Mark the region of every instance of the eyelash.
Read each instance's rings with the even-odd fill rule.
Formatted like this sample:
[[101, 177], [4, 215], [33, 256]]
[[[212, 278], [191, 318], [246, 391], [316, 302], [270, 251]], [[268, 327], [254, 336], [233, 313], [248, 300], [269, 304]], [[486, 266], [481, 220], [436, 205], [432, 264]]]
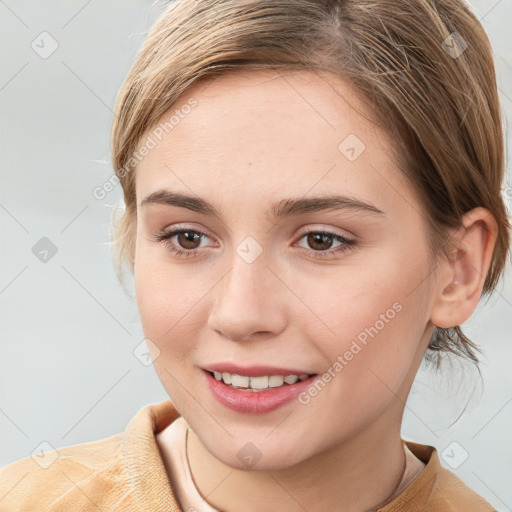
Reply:
[[[323, 230], [310, 230], [301, 233], [297, 241], [298, 241], [310, 234], [317, 234], [333, 238], [333, 239], [344, 244], [335, 249], [330, 249], [323, 251], [315, 251], [302, 248], [302, 250], [309, 253], [313, 252], [315, 260], [325, 258], [333, 254], [342, 253], [352, 250], [355, 248], [356, 241], [347, 237], [331, 232]], [[183, 250], [175, 247], [170, 241], [171, 238], [179, 234], [186, 233], [193, 233], [201, 236], [207, 236], [206, 234], [196, 230], [181, 228], [160, 232], [155, 235], [155, 240], [158, 242], [163, 243], [169, 251], [179, 257], [191, 257], [195, 255], [199, 249], [189, 250]]]

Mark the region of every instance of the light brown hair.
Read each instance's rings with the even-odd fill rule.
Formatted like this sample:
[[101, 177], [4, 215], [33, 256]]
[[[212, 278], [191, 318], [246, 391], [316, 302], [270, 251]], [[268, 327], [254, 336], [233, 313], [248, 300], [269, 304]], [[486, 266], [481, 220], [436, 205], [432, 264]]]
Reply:
[[[261, 69], [330, 71], [346, 79], [361, 92], [380, 126], [397, 141], [401, 151], [396, 153], [396, 161], [422, 199], [430, 227], [432, 253], [438, 256], [448, 248], [447, 228], [459, 228], [463, 214], [478, 206], [489, 209], [497, 221], [498, 235], [490, 269], [486, 277], [483, 291], [486, 295], [496, 287], [507, 260], [510, 226], [501, 192], [504, 175], [504, 140], [491, 45], [478, 20], [461, 0], [181, 0], [171, 2], [153, 26], [118, 94], [111, 138], [113, 167], [123, 187], [125, 210], [115, 227], [114, 250], [119, 275], [124, 261], [133, 272], [136, 230], [135, 161], [132, 157], [143, 135], [153, 128], [187, 88], [201, 80], [237, 70]], [[429, 347], [432, 352], [448, 351], [477, 361], [478, 347], [456, 326], [450, 329], [435, 329]]]

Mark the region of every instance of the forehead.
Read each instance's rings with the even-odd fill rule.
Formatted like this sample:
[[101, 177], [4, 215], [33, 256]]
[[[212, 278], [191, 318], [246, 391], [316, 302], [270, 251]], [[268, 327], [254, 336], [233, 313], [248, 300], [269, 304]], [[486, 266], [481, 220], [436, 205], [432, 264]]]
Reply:
[[380, 196], [381, 204], [395, 195], [393, 186], [383, 193], [385, 182], [393, 182], [395, 187], [408, 187], [393, 160], [393, 142], [376, 127], [368, 107], [354, 88], [335, 75], [303, 71], [286, 73], [267, 70], [228, 74], [194, 85], [162, 116], [159, 126], [170, 125], [156, 136], [154, 127], [141, 138], [142, 143], [152, 137], [156, 143], [139, 164], [136, 171], [137, 201], [159, 188], [169, 188], [202, 196], [213, 194], [212, 184], [223, 197], [259, 202], [264, 197], [302, 196], [309, 192], [332, 192], [335, 187], [340, 193], [345, 188], [353, 196]]
[[[185, 129], [192, 123], [181, 122], [187, 119], [196, 121], [193, 129], [215, 131], [221, 130], [218, 135], [236, 134], [238, 140], [246, 134], [254, 146], [259, 141], [258, 134], [268, 144], [270, 137], [279, 138], [281, 142], [325, 137], [327, 132], [332, 132], [334, 142], [343, 136], [343, 131], [350, 128], [357, 130], [359, 137], [364, 138], [368, 131], [374, 137], [379, 131], [372, 120], [373, 114], [360, 94], [342, 78], [332, 73], [317, 73], [305, 70], [284, 72], [273, 70], [259, 70], [233, 72], [199, 82], [187, 90], [162, 118], [164, 122], [182, 109], [186, 102], [194, 98], [198, 105], [178, 123]], [[174, 126], [172, 131], [174, 136], [183, 131]], [[210, 138], [215, 133], [208, 133]]]

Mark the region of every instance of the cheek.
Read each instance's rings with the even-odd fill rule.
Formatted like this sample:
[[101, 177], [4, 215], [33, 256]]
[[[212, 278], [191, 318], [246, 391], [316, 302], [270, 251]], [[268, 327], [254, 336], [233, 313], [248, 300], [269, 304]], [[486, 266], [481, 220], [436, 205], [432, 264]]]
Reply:
[[162, 256], [156, 255], [161, 251], [152, 251], [143, 249], [138, 252], [135, 268], [135, 286], [137, 303], [145, 337], [151, 339], [159, 348], [163, 355], [171, 350], [174, 356], [189, 353], [194, 346], [194, 331], [199, 330], [203, 327], [197, 320], [198, 308], [205, 293], [204, 287], [199, 279], [194, 279], [194, 275], [185, 275], [179, 265], [171, 265], [162, 260]]
[[137, 256], [135, 275], [136, 298], [144, 334], [157, 348], [157, 357], [153, 359], [153, 367], [159, 379], [174, 405], [181, 414], [191, 416], [197, 413], [193, 407], [194, 401], [190, 401], [190, 393], [195, 396], [194, 369], [191, 363], [204, 323], [197, 321], [205, 291], [192, 276], [184, 278], [179, 266], [170, 265], [148, 251], [140, 250]]
[[304, 329], [311, 335], [310, 339], [318, 341], [322, 350], [331, 358], [349, 349], [352, 341], [357, 340], [361, 346], [369, 346], [372, 339], [386, 340], [388, 350], [392, 344], [396, 350], [403, 339], [409, 335], [414, 338], [413, 331], [422, 332], [427, 318], [427, 295], [418, 287], [421, 262], [405, 270], [398, 257], [391, 266], [373, 267], [371, 272], [366, 268], [346, 268], [330, 278], [314, 278], [305, 274], [294, 280], [294, 290], [308, 307], [307, 315], [301, 315]]
[[[400, 387], [422, 347], [423, 336], [428, 322], [428, 294], [424, 285], [418, 286], [420, 270], [427, 268], [420, 258], [415, 266], [407, 265], [397, 257], [391, 265], [375, 267], [373, 272], [360, 273], [356, 270], [344, 272], [337, 281], [330, 280], [328, 286], [314, 286], [310, 279], [302, 278], [295, 281], [302, 284], [300, 292], [318, 315], [320, 322], [310, 314], [304, 319], [302, 327], [306, 339], [315, 340], [317, 350], [322, 353], [325, 367], [323, 376], [330, 391], [324, 395], [330, 404], [335, 403], [349, 415], [356, 411], [377, 411], [394, 396]], [[304, 403], [314, 396], [305, 396]]]

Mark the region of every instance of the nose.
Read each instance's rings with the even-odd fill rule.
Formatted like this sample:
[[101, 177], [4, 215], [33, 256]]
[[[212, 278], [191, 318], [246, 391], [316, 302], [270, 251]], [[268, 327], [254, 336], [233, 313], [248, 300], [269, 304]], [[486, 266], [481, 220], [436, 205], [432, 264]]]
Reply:
[[287, 315], [285, 301], [290, 299], [283, 284], [268, 267], [266, 259], [261, 256], [251, 263], [247, 262], [234, 252], [231, 268], [213, 290], [214, 298], [207, 326], [222, 336], [230, 340], [239, 342], [255, 338], [278, 336], [281, 331], [285, 328]]

